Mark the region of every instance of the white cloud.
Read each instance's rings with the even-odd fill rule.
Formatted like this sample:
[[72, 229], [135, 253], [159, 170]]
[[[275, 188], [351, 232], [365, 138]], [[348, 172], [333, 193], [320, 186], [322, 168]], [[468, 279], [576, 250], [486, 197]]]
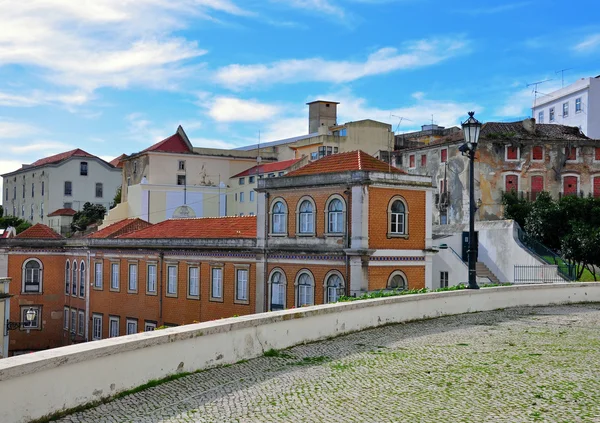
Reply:
[[261, 142], [266, 142], [289, 138], [301, 135], [308, 134], [308, 116], [302, 117], [298, 116], [296, 117], [289, 117], [275, 120], [266, 126], [265, 130], [261, 131]]
[[79, 90], [69, 93], [59, 93], [55, 94], [48, 92], [44, 92], [38, 90], [23, 94], [17, 94], [5, 92], [0, 92], [0, 106], [19, 107], [30, 107], [39, 105], [58, 104], [68, 107], [77, 106], [84, 104], [92, 98], [91, 93]]
[[[504, 103], [497, 108], [494, 112], [495, 116], [506, 118], [522, 118], [527, 116], [531, 116], [531, 112], [532, 106], [536, 97], [532, 86], [527, 88], [522, 88], [515, 91], [507, 92]], [[539, 86], [538, 89], [537, 100], [547, 99], [549, 93], [550, 93], [561, 88], [559, 81], [552, 81]]]
[[383, 48], [373, 53], [364, 61], [331, 61], [319, 58], [283, 60], [269, 64], [263, 64], [245, 65], [235, 64], [224, 67], [217, 71], [215, 78], [218, 83], [232, 89], [238, 89], [254, 86], [258, 84], [291, 83], [314, 81], [320, 82], [341, 83], [353, 81], [368, 76], [383, 74], [403, 69], [412, 69], [432, 65], [467, 52], [469, 42], [461, 37], [453, 37], [414, 41], [406, 43], [402, 52], [392, 47]]
[[498, 13], [506, 12], [528, 6], [533, 2], [528, 1], [527, 2], [507, 3], [502, 4], [495, 6], [476, 8], [463, 9], [457, 12], [462, 14], [481, 15], [497, 14]]
[[279, 112], [276, 106], [263, 103], [256, 100], [248, 100], [232, 97], [216, 97], [210, 104], [208, 114], [215, 120], [221, 122], [240, 122], [263, 121], [272, 118]]
[[18, 154], [35, 153], [41, 152], [43, 153], [68, 151], [74, 148], [70, 145], [59, 142], [44, 140], [39, 140], [28, 144], [22, 145], [16, 145], [8, 146], [8, 150], [12, 153]]
[[291, 7], [308, 10], [312, 12], [322, 13], [336, 16], [340, 18], [344, 18], [345, 12], [341, 7], [337, 5], [333, 2], [329, 0], [282, 0], [285, 4]]
[[587, 37], [581, 42], [575, 45], [573, 48], [576, 52], [580, 53], [589, 52], [594, 50], [600, 46], [600, 33], [592, 34]]
[[[38, 128], [32, 125], [20, 122], [5, 120], [0, 120], [0, 139], [13, 139], [15, 140], [22, 139], [23, 136], [31, 135], [40, 132]], [[5, 143], [2, 144], [6, 145]]]

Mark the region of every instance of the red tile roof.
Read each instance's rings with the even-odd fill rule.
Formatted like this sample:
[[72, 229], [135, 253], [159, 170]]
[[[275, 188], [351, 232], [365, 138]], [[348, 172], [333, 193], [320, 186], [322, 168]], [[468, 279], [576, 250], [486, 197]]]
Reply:
[[156, 224], [150, 227], [128, 234], [120, 236], [117, 238], [132, 239], [166, 239], [170, 238], [189, 239], [211, 239], [234, 238], [256, 238], [256, 229], [257, 221], [256, 216], [236, 217], [202, 218], [178, 219], [170, 219]]
[[23, 239], [62, 239], [63, 237], [54, 231], [49, 227], [43, 224], [38, 223], [34, 225], [17, 235], [16, 238]]
[[176, 132], [176, 133], [153, 145], [142, 151], [142, 153], [151, 151], [158, 152], [183, 153], [189, 153], [193, 152], [193, 148], [183, 129], [180, 124]]
[[321, 158], [287, 174], [288, 177], [310, 175], [328, 173], [334, 173], [352, 171], [370, 171], [401, 174], [407, 173], [378, 159], [360, 150], [336, 154]]
[[54, 164], [59, 163], [63, 161], [72, 157], [84, 157], [95, 158], [96, 156], [90, 154], [83, 150], [79, 149], [76, 149], [44, 158], [38, 160], [31, 164], [25, 167], [36, 167], [49, 164]]
[[134, 218], [132, 219], [125, 219], [110, 225], [102, 229], [87, 236], [87, 238], [113, 238], [131, 233], [140, 230], [150, 227], [152, 224], [148, 222], [138, 218]]
[[120, 168], [124, 167], [123, 166], [123, 159], [127, 157], [127, 155], [125, 154], [121, 154], [121, 155], [110, 161], [109, 163], [115, 167]]
[[287, 169], [302, 159], [290, 159], [292, 160], [278, 161], [280, 162], [269, 163], [258, 165], [248, 169], [236, 175], [232, 176], [232, 178], [242, 177], [251, 175], [262, 174], [281, 171]]
[[76, 214], [76, 211], [71, 208], [61, 208], [47, 215], [49, 216], [47, 217], [64, 216], [72, 216]]

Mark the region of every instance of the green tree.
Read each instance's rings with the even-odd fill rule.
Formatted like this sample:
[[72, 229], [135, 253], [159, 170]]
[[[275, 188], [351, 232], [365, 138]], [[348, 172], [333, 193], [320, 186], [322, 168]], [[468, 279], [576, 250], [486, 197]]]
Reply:
[[90, 203], [86, 202], [84, 205], [82, 210], [78, 212], [73, 216], [73, 220], [71, 224], [71, 229], [74, 231], [82, 231], [86, 229], [90, 225], [97, 222], [101, 221], [104, 217], [106, 213], [106, 209], [104, 206]]
[[4, 206], [0, 205], [0, 218], [4, 217], [3, 216], [3, 207]]
[[122, 190], [121, 186], [119, 186], [116, 191], [113, 201], [113, 203], [110, 208], [112, 208], [111, 209], [115, 207], [119, 204], [121, 203], [121, 198]]
[[565, 222], [561, 220], [561, 213], [558, 205], [547, 192], [542, 192], [537, 195], [536, 201], [532, 203], [531, 208], [525, 219], [524, 229], [527, 233], [550, 249], [556, 251], [560, 250], [561, 246], [560, 241], [566, 232]]
[[504, 192], [502, 198], [502, 202], [504, 206], [504, 219], [511, 219], [517, 222], [521, 228], [525, 228], [526, 219], [531, 211], [532, 205], [533, 203], [524, 198], [520, 198], [516, 191], [512, 191], [508, 192]]
[[588, 269], [593, 276], [595, 281], [597, 280], [594, 264], [600, 264], [600, 255], [598, 246], [600, 245], [600, 229], [585, 223], [577, 222], [573, 222], [571, 231], [561, 239], [561, 250], [564, 257], [577, 265], [577, 279], [581, 278], [585, 269]]

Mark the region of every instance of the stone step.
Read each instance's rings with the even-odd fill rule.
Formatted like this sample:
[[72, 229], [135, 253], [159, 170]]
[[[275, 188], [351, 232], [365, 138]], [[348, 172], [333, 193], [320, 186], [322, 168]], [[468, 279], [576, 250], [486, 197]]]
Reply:
[[491, 282], [496, 283], [500, 283], [500, 281], [492, 271], [482, 262], [476, 262], [476, 273], [478, 277], [484, 278], [488, 278]]

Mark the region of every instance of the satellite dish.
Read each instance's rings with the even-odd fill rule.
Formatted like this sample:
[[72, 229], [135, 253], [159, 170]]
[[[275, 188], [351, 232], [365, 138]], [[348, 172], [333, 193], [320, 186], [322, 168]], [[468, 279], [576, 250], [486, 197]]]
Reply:
[[185, 219], [186, 218], [195, 218], [196, 214], [192, 208], [186, 205], [182, 205], [182, 206], [177, 207], [174, 212], [172, 217], [175, 218]]

